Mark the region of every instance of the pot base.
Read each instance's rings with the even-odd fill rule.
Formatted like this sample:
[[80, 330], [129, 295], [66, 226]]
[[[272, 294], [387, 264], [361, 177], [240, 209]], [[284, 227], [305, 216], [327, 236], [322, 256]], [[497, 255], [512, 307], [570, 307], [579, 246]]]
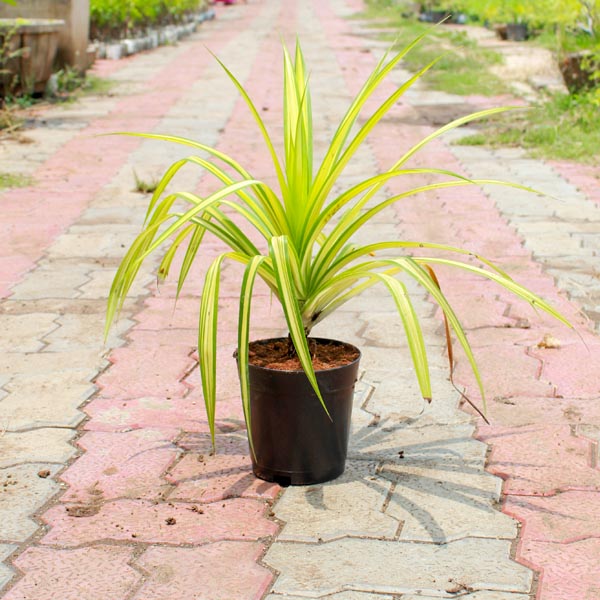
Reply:
[[345, 470], [345, 463], [334, 467], [327, 472], [323, 472], [316, 475], [313, 471], [305, 472], [288, 472], [280, 470], [276, 471], [253, 464], [253, 473], [258, 478], [269, 482], [276, 483], [282, 487], [308, 485], [312, 485], [322, 483], [333, 480], [342, 475]]

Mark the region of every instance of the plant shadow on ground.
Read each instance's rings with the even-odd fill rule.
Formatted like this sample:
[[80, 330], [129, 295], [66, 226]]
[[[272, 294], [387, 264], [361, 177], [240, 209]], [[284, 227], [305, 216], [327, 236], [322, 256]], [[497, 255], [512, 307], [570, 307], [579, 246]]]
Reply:
[[[373, 503], [372, 510], [386, 513], [388, 506], [393, 505], [411, 516], [428, 539], [420, 540], [438, 543], [446, 543], [462, 537], [462, 533], [447, 532], [433, 510], [439, 498], [445, 501], [444, 515], [448, 515], [448, 505], [455, 507], [457, 515], [470, 511], [477, 511], [491, 516], [500, 512], [500, 505], [490, 484], [493, 476], [484, 472], [482, 459], [464, 457], [464, 445], [476, 443], [468, 433], [420, 442], [404, 444], [400, 453], [393, 451], [403, 430], [415, 427], [410, 419], [401, 424], [383, 419], [375, 426], [364, 426], [353, 432], [346, 472], [336, 480], [322, 484], [289, 488], [300, 492], [317, 517], [321, 519], [324, 511], [331, 510], [332, 523], [339, 517], [339, 510], [348, 510], [346, 505], [335, 506], [327, 500], [327, 487], [350, 488], [338, 491], [338, 496], [346, 498], [357, 483], [370, 489], [381, 499], [380, 505]], [[243, 422], [235, 420], [222, 420], [217, 427], [223, 432], [216, 435], [217, 451], [213, 454], [209, 433], [189, 433], [180, 444], [188, 461], [183, 475], [177, 474], [179, 462], [170, 468], [166, 476], [176, 490], [181, 486], [191, 485], [194, 490], [187, 499], [184, 493], [176, 499], [200, 505], [243, 496], [268, 498], [268, 492], [274, 484], [257, 479], [252, 472], [246, 435]], [[523, 500], [523, 508], [568, 518], [565, 514], [545, 509]], [[400, 521], [394, 540], [400, 536], [404, 523]], [[468, 482], [479, 479], [484, 485]], [[219, 482], [211, 488], [211, 481]], [[388, 448], [384, 452], [377, 448]], [[206, 485], [206, 499], [203, 490]]]

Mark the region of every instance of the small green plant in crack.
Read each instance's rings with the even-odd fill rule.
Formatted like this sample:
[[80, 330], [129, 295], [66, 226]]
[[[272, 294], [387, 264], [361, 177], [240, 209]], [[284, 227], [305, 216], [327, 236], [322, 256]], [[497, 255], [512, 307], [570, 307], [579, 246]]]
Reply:
[[138, 176], [137, 172], [133, 169], [133, 173], [135, 180], [135, 186], [134, 190], [137, 192], [147, 194], [154, 193], [160, 183], [160, 179], [156, 178], [152, 178], [151, 180], [147, 181]]
[[9, 173], [0, 172], [0, 189], [22, 187], [26, 187], [32, 184], [33, 180], [30, 176], [21, 174]]

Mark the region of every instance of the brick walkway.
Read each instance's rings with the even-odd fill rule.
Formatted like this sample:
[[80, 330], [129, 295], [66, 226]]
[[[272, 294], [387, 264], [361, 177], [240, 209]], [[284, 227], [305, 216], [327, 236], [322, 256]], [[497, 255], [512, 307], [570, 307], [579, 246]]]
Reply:
[[[218, 454], [211, 457], [195, 355], [199, 273], [221, 248], [209, 246], [173, 314], [174, 285], [156, 286], [148, 265], [106, 347], [102, 342], [103, 311], [110, 281], [123, 250], [140, 226], [147, 198], [133, 192], [133, 170], [148, 180], [181, 155], [175, 147], [123, 138], [93, 138], [94, 133], [122, 130], [156, 131], [189, 136], [241, 157], [249, 170], [260, 175], [269, 164], [246, 110], [204, 46], [216, 52], [246, 85], [275, 133], [281, 120], [279, 38], [300, 35], [310, 65], [317, 128], [327, 134], [382, 52], [382, 45], [348, 17], [360, 9], [361, 0], [256, 1], [219, 10], [218, 18], [180, 45], [96, 67], [116, 82], [112, 94], [45, 111], [45, 126], [32, 131], [33, 144], [6, 143], [0, 150], [1, 165], [34, 175], [35, 186], [2, 193], [0, 264], [2, 358], [0, 362], [0, 549], [0, 597], [7, 600], [201, 600], [330, 598], [337, 600], [405, 600], [460, 596], [471, 600], [600, 599], [596, 570], [600, 546], [598, 445], [600, 434], [599, 338], [598, 236], [600, 224], [596, 171], [526, 159], [521, 152], [452, 146], [449, 139], [430, 145], [413, 164], [451, 168], [473, 176], [507, 178], [553, 193], [560, 201], [499, 188], [432, 194], [400, 203], [361, 233], [361, 241], [391, 237], [452, 243], [483, 253], [553, 302], [577, 323], [578, 335], [539, 316], [498, 288], [459, 274], [441, 273], [442, 285], [464, 319], [488, 388], [491, 426], [484, 426], [460, 407], [460, 393], [448, 382], [440, 314], [422, 291], [413, 286], [430, 351], [435, 403], [423, 407], [411, 372], [408, 351], [392, 303], [383, 290], [374, 290], [344, 307], [316, 332], [356, 343], [364, 350], [347, 472], [330, 485], [284, 489], [252, 478], [233, 359], [239, 269], [225, 269], [218, 412]], [[346, 175], [347, 183], [388, 166], [391, 159], [430, 131], [414, 116], [431, 105], [465, 100], [416, 88], [374, 134]], [[282, 333], [283, 319], [266, 294], [257, 305], [253, 338]], [[210, 182], [191, 168], [178, 179], [181, 189], [210, 190]], [[456, 380], [470, 392], [475, 392], [466, 366], [459, 360]], [[559, 350], [536, 347], [547, 332], [562, 341]]]

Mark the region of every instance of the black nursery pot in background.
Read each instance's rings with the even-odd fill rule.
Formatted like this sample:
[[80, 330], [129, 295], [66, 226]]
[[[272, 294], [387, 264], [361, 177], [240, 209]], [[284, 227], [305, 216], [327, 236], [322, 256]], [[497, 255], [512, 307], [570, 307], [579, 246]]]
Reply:
[[331, 417], [327, 415], [303, 371], [281, 371], [249, 364], [251, 428], [255, 454], [252, 458], [254, 475], [262, 479], [284, 485], [304, 485], [320, 483], [334, 479], [344, 472], [350, 428], [354, 389], [358, 374], [360, 352], [351, 345], [330, 340], [315, 339], [316, 343], [325, 342], [338, 344], [356, 349], [357, 357], [352, 363], [327, 370], [315, 371], [320, 390]]
[[524, 41], [528, 39], [529, 35], [528, 28], [527, 24], [519, 23], [510, 23], [506, 25], [507, 39], [511, 41]]

